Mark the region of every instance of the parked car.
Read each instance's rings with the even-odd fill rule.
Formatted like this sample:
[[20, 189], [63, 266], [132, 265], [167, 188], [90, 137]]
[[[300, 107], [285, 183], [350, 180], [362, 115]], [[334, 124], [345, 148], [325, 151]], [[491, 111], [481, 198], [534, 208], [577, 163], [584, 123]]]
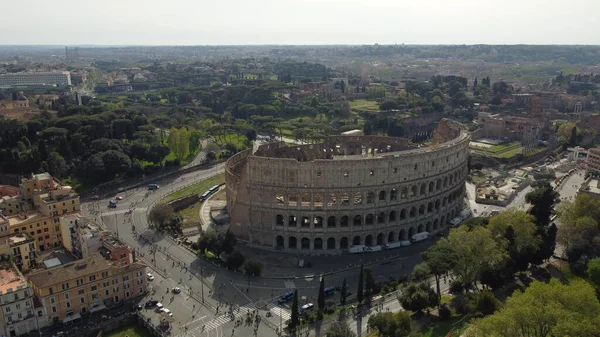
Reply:
[[172, 289], [172, 292], [175, 294], [179, 294], [181, 291], [182, 290], [178, 287], [176, 287]]
[[147, 277], [148, 281], [153, 281], [155, 279], [153, 275], [151, 273], [147, 273]]
[[118, 195], [114, 198], [117, 200], [123, 200], [123, 197]]
[[151, 308], [155, 306], [160, 302], [156, 300], [150, 300], [146, 302], [144, 306], [146, 307], [144, 308]]

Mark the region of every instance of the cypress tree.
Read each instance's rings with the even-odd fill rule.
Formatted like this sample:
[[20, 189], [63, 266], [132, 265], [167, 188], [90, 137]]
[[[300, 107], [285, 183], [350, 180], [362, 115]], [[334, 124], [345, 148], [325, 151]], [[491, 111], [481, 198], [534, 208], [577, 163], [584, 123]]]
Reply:
[[325, 303], [324, 284], [324, 277], [322, 277], [320, 282], [320, 286], [318, 296], [318, 307], [319, 311], [322, 311], [325, 307]]
[[347, 288], [346, 279], [344, 278], [341, 290], [340, 303], [343, 307], [346, 303], [347, 291]]
[[291, 331], [295, 331], [297, 326], [299, 323], [298, 301], [298, 293], [297, 289], [295, 289], [293, 299], [291, 312], [290, 325], [289, 327]]
[[357, 293], [357, 299], [360, 305], [361, 303], [362, 305], [363, 297], [363, 291], [364, 287], [363, 274], [364, 267], [365, 266], [361, 265], [360, 270], [358, 286]]

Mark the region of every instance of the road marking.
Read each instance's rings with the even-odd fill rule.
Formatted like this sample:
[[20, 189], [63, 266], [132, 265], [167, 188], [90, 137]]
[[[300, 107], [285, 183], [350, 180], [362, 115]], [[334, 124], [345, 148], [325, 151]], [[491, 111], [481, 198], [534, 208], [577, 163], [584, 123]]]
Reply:
[[241, 318], [245, 319], [248, 311], [252, 311], [257, 309], [256, 303], [249, 305], [241, 306], [238, 310], [234, 310], [234, 320], [232, 321], [229, 314], [223, 314], [209, 321], [202, 325], [198, 325], [198, 326], [192, 329], [188, 329], [187, 331], [181, 333], [176, 337], [183, 337], [189, 334], [193, 336], [197, 336], [201, 335], [203, 331], [201, 326], [204, 326], [204, 333], [220, 327], [228, 323], [234, 322], [236, 320]]
[[296, 288], [295, 283], [294, 281], [286, 281], [288, 280], [284, 281], [284, 286], [285, 284], [286, 289], [294, 289]]
[[[124, 214], [129, 212], [131, 210], [129, 209], [124, 209], [122, 210], [118, 210], [102, 212], [101, 215], [104, 216], [108, 216], [118, 214]], [[149, 208], [145, 207], [141, 207], [139, 208], [135, 208], [134, 211], [139, 212], [144, 212]]]
[[273, 314], [281, 317], [283, 321], [284, 322], [285, 322], [290, 319], [291, 319], [291, 314], [289, 310], [273, 303], [271, 303], [267, 305], [268, 310]]

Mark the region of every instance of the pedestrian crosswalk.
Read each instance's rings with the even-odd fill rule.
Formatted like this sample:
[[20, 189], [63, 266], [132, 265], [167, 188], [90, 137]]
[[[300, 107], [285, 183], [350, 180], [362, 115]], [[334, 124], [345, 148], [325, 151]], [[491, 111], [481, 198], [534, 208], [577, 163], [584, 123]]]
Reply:
[[[106, 211], [101, 213], [102, 216], [107, 216], [121, 214], [129, 213], [132, 211], [129, 209], [124, 209], [120, 210]], [[147, 209], [147, 207], [138, 207], [140, 208], [135, 208], [134, 211], [139, 212], [145, 212]]]
[[249, 311], [251, 312], [257, 309], [256, 304], [252, 304], [247, 306], [242, 306], [238, 309], [234, 310], [234, 314], [235, 318], [232, 320], [230, 315], [226, 313], [219, 316], [205, 323], [200, 324], [193, 328], [187, 330], [176, 337], [191, 336], [200, 336], [204, 333], [210, 331], [228, 323], [232, 322], [240, 318], [244, 319]]
[[276, 315], [281, 317], [284, 322], [290, 319], [291, 319], [291, 314], [289, 310], [273, 303], [271, 303], [267, 305], [267, 307], [272, 314]]

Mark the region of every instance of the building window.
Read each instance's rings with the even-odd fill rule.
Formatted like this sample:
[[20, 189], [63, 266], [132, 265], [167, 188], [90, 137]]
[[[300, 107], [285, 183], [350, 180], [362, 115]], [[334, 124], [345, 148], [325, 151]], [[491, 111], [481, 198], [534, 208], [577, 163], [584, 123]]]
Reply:
[[7, 319], [9, 323], [12, 323], [12, 316], [8, 316]]
[[66, 302], [66, 307], [69, 308], [71, 307], [70, 302]]
[[91, 288], [92, 291], [96, 291], [97, 290], [97, 286], [95, 285], [94, 284]]
[[55, 304], [55, 298], [53, 297], [51, 298], [50, 299], [51, 303], [54, 304]]
[[95, 275], [93, 275], [89, 277], [90, 282], [91, 281], [95, 281]]
[[65, 299], [69, 299], [69, 293], [65, 293]]
[[14, 295], [15, 301], [19, 299], [18, 293], [15, 293]]
[[80, 300], [82, 304], [85, 302], [85, 298], [83, 297], [81, 297]]
[[108, 277], [108, 272], [102, 272], [102, 278], [104, 278]]
[[53, 294], [53, 289], [51, 286], [49, 289], [49, 293], [52, 294]]
[[69, 284], [67, 283], [63, 283], [62, 285], [62, 289], [65, 290], [69, 289]]
[[18, 319], [22, 319], [22, 314], [20, 313], [17, 314], [18, 318]]
[[6, 309], [5, 309], [7, 313], [10, 312], [10, 307], [6, 307]]
[[19, 310], [20, 310], [20, 304], [16, 304], [16, 309]]
[[38, 313], [38, 317], [42, 317], [43, 315], [43, 311], [39, 310]]
[[109, 296], [109, 291], [107, 288], [105, 291], [105, 296]]
[[79, 289], [78, 293], [79, 295], [83, 295], [85, 292], [85, 290], [83, 289]]

